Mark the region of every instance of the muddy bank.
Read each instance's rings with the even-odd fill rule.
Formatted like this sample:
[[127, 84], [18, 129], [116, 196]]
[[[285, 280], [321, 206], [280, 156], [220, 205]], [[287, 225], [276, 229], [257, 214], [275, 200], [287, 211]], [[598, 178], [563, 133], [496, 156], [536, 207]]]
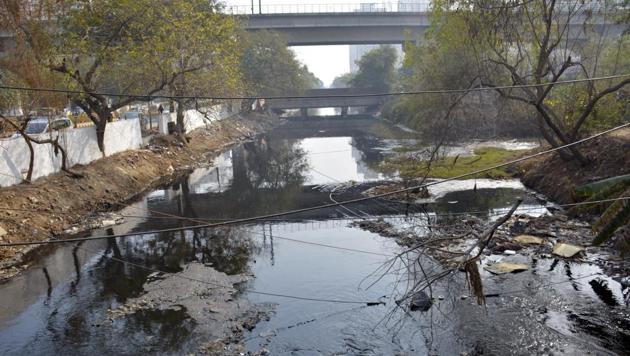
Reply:
[[630, 130], [626, 129], [610, 135], [603, 136], [583, 144], [579, 145], [580, 151], [593, 163], [586, 166], [580, 165], [577, 161], [565, 162], [557, 154], [547, 155], [526, 161], [517, 167], [517, 174], [526, 186], [539, 192], [559, 203], [575, 203], [574, 193], [575, 187], [591, 182], [607, 178], [630, 173]]
[[[0, 189], [0, 226], [7, 233], [0, 237], [0, 242], [25, 241], [40, 241], [49, 239], [51, 235], [58, 235], [74, 225], [83, 221], [95, 212], [119, 209], [143, 193], [190, 171], [195, 168], [209, 164], [212, 158], [227, 147], [241, 140], [250, 138], [259, 133], [270, 128], [277, 123], [277, 119], [259, 115], [255, 115], [245, 118], [237, 118], [215, 123], [206, 128], [199, 129], [189, 134], [190, 143], [185, 147], [169, 137], [156, 139], [145, 149], [123, 152], [85, 166], [76, 166], [72, 169], [84, 177], [74, 178], [62, 173], [56, 174], [39, 179], [31, 184], [24, 184]], [[19, 272], [18, 264], [25, 268], [28, 261], [44, 249], [16, 247], [0, 248], [0, 281]]]
[[[206, 340], [197, 350], [197, 354], [222, 355], [244, 354], [245, 348], [242, 343], [244, 332], [253, 329], [256, 324], [262, 320], [268, 320], [273, 305], [254, 305], [243, 299], [239, 298], [237, 285], [245, 283], [251, 278], [245, 274], [227, 275], [201, 263], [190, 263], [180, 272], [167, 275], [157, 272], [150, 275], [149, 280], [143, 287], [144, 293], [138, 297], [129, 299], [121, 306], [108, 310], [107, 317], [100, 326], [104, 328], [114, 328], [130, 319], [138, 317], [145, 313], [157, 313], [179, 315], [185, 322], [180, 327], [190, 327], [190, 332], [198, 333], [200, 339]], [[149, 345], [148, 352], [163, 350], [165, 346], [159, 344], [164, 341], [156, 338], [153, 351]]]

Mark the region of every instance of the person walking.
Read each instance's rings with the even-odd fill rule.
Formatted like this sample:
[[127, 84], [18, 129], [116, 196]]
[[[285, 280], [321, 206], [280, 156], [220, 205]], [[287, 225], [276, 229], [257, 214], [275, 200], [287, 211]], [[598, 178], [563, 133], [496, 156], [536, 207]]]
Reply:
[[158, 109], [158, 111], [160, 115], [163, 114], [164, 109], [162, 105], [163, 104], [159, 104]]

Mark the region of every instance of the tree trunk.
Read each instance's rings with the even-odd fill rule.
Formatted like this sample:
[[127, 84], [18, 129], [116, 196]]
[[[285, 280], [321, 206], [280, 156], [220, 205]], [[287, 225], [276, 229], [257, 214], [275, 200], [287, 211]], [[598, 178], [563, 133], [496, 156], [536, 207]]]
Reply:
[[178, 102], [177, 105], [177, 116], [176, 114], [177, 130], [179, 135], [184, 135], [186, 132], [184, 120], [184, 105], [182, 105], [182, 102]]
[[61, 152], [62, 159], [61, 166], [61, 170], [66, 173], [75, 178], [81, 178], [84, 176], [83, 175], [72, 171], [68, 168], [67, 157], [67, 153], [66, 151], [58, 141], [58, 136], [53, 142], [54, 146]]
[[29, 138], [27, 137], [25, 133], [22, 132], [22, 135], [28, 147], [30, 156], [29, 159], [29, 164], [26, 178], [24, 179], [27, 183], [32, 181], [32, 176], [34, 168], [34, 159], [35, 154], [33, 145]]
[[101, 152], [103, 157], [105, 157], [105, 150], [104, 139], [105, 131], [107, 120], [106, 120], [101, 117], [96, 124], [96, 128], [97, 142], [99, 149]]

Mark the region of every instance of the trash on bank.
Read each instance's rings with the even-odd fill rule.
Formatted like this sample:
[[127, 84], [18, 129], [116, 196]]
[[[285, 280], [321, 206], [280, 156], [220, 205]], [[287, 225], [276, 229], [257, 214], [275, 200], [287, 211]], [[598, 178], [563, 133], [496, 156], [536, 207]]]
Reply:
[[529, 235], [520, 235], [516, 237], [515, 236], [514, 241], [523, 244], [541, 244], [543, 243], [543, 239], [535, 236]]
[[494, 274], [498, 274], [515, 273], [524, 271], [529, 269], [529, 266], [525, 264], [518, 264], [514, 263], [500, 262], [501, 263], [496, 263], [489, 266], [485, 266], [484, 269]]
[[556, 243], [554, 246], [552, 253], [559, 256], [567, 258], [573, 257], [574, 256], [580, 252], [585, 250], [585, 248], [580, 246], [564, 243]]

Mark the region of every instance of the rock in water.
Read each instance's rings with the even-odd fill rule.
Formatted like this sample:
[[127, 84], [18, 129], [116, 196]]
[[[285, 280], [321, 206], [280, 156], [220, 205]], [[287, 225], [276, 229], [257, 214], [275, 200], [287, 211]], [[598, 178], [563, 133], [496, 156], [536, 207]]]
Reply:
[[415, 311], [419, 310], [422, 311], [428, 311], [432, 305], [432, 301], [430, 297], [423, 291], [419, 291], [414, 294], [411, 299], [410, 306], [410, 310]]

